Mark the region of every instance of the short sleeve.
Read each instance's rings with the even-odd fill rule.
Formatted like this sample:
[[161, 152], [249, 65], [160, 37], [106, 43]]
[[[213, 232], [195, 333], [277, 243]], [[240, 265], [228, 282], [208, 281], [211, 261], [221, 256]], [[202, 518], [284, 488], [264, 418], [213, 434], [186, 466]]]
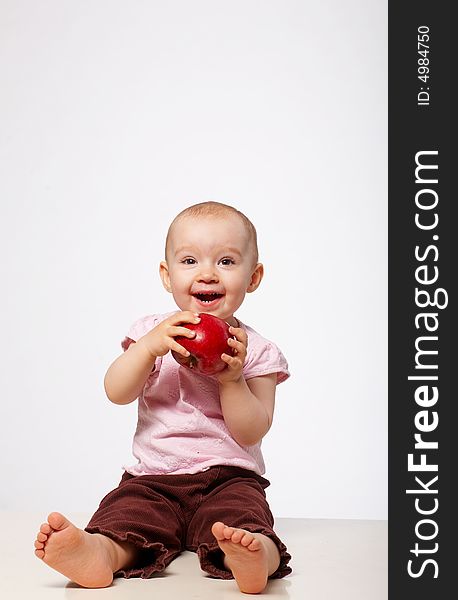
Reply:
[[255, 377], [275, 373], [277, 374], [277, 385], [287, 379], [290, 375], [286, 359], [281, 351], [274, 343], [259, 337], [252, 339], [249, 337], [246, 362], [243, 369], [244, 379], [249, 379]]
[[[136, 342], [154, 328], [159, 323], [169, 315], [150, 315], [140, 318], [131, 325], [127, 332], [126, 337], [122, 340], [121, 345], [123, 350], [126, 351], [132, 343]], [[150, 379], [158, 374], [162, 363], [162, 357], [157, 357], [147, 382], [148, 383]]]
[[121, 345], [125, 352], [131, 344], [131, 343], [136, 342], [147, 333], [152, 329], [162, 320], [159, 315], [148, 315], [137, 320], [131, 325], [124, 339], [122, 340]]

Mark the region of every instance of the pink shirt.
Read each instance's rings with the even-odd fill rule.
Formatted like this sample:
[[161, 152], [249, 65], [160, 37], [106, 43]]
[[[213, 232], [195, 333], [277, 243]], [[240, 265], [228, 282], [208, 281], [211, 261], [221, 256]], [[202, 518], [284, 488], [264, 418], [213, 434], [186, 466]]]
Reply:
[[[155, 367], [145, 384], [142, 394], [138, 397], [138, 421], [133, 443], [133, 452], [138, 464], [123, 467], [133, 475], [162, 474], [190, 474], [206, 470], [214, 465], [231, 465], [251, 470], [261, 475], [266, 471], [261, 450], [261, 443], [248, 447], [240, 446], [232, 437], [224, 422], [219, 399], [218, 382], [214, 377], [200, 375], [177, 363], [170, 353], [156, 359]], [[277, 346], [246, 325], [240, 323], [248, 335], [247, 355], [243, 371], [245, 379], [277, 372], [277, 384], [289, 377], [288, 366], [285, 358]], [[127, 335], [135, 342], [172, 313], [161, 315], [151, 315], [140, 319], [133, 324]]]

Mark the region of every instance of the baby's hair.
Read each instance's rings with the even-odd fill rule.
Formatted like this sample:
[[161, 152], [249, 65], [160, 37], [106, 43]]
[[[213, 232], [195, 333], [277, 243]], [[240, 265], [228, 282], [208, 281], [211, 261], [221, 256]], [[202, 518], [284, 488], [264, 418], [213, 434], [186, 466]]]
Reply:
[[253, 252], [254, 262], [257, 263], [258, 259], [257, 233], [255, 228], [251, 221], [246, 216], [246, 215], [237, 209], [229, 205], [213, 201], [207, 201], [190, 206], [181, 211], [173, 220], [168, 230], [165, 247], [165, 253], [166, 257], [171, 232], [173, 226], [177, 221], [187, 217], [208, 217], [223, 218], [228, 215], [235, 215], [240, 218], [247, 232]]

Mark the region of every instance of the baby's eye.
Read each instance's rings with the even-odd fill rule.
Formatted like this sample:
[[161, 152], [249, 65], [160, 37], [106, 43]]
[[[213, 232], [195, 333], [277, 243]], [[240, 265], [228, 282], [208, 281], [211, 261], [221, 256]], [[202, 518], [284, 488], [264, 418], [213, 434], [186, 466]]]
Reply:
[[183, 264], [190, 265], [196, 264], [196, 260], [194, 258], [188, 257], [186, 258], [185, 258], [181, 261]]
[[220, 260], [220, 264], [224, 266], [228, 266], [232, 264], [235, 264], [235, 261], [232, 259], [227, 257]]

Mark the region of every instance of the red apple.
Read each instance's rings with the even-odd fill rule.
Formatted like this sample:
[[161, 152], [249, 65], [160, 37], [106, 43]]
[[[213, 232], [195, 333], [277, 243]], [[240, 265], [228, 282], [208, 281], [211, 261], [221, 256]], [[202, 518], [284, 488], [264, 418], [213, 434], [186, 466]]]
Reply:
[[187, 328], [196, 332], [195, 337], [191, 339], [183, 336], [178, 336], [174, 338], [178, 343], [190, 352], [190, 356], [186, 357], [172, 350], [172, 355], [178, 363], [194, 370], [195, 372], [206, 375], [213, 375], [223, 370], [228, 365], [221, 358], [222, 353], [233, 354], [233, 349], [226, 343], [231, 336], [229, 332], [229, 325], [221, 319], [212, 315], [205, 313], [199, 313], [200, 322], [196, 324], [187, 323], [183, 325]]

